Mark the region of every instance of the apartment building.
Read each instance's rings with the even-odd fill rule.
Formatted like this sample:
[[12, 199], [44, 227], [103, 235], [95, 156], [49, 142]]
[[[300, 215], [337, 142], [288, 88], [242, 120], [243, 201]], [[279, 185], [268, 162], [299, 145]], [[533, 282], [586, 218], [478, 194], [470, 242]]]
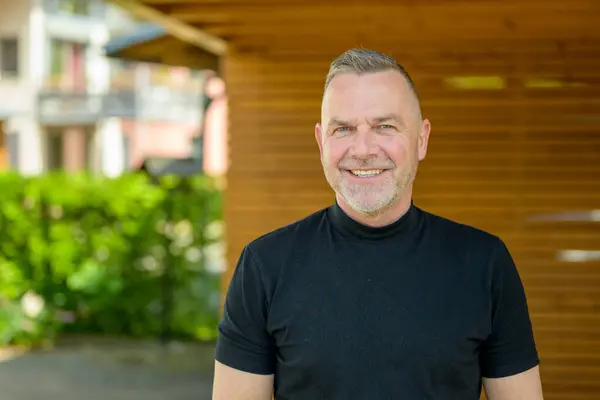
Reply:
[[0, 0], [0, 166], [14, 168], [26, 174], [35, 174], [54, 169], [73, 171], [87, 170], [114, 176], [141, 163], [147, 157], [188, 157], [193, 151], [193, 138], [199, 134], [203, 114], [202, 103], [203, 72], [143, 63], [136, 63], [107, 59], [104, 55], [104, 47], [111, 37], [136, 29], [138, 22], [100, 0]]

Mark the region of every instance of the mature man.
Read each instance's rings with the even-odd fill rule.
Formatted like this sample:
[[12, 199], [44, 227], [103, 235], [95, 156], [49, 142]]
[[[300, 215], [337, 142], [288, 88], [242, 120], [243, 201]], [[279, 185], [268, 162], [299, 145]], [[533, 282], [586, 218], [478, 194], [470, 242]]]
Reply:
[[217, 346], [214, 389], [214, 400], [284, 400], [359, 400], [392, 399], [479, 400], [482, 382], [489, 400], [542, 400], [537, 354], [525, 294], [516, 267], [502, 240], [490, 234], [425, 212], [412, 203], [412, 189], [419, 161], [425, 159], [431, 124], [422, 118], [418, 98], [411, 78], [396, 61], [375, 51], [352, 49], [334, 60], [326, 80], [320, 124], [316, 125], [315, 133], [326, 178], [337, 195], [334, 204], [304, 219], [254, 240], [244, 248], [229, 288]]

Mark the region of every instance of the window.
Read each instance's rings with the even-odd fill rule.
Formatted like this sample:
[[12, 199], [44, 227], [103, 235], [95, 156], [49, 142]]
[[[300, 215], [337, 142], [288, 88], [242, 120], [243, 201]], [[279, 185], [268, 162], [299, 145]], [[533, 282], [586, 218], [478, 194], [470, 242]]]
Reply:
[[111, 90], [119, 91], [122, 90], [134, 90], [136, 80], [135, 67], [135, 63], [128, 62], [124, 60], [116, 59], [112, 59], [109, 61], [110, 69], [110, 80]]
[[91, 14], [92, 4], [92, 0], [55, 0], [57, 10], [62, 13], [74, 15], [78, 15], [87, 16]]
[[86, 71], [86, 46], [81, 43], [67, 41], [55, 39], [51, 39], [50, 48], [50, 71], [46, 86], [52, 89], [68, 90], [85, 89], [87, 80]]
[[18, 133], [6, 133], [6, 146], [8, 153], [9, 160], [10, 166], [14, 169], [19, 169], [19, 150], [20, 138]]
[[0, 77], [5, 76], [17, 76], [19, 73], [19, 49], [18, 40], [15, 36], [14, 38], [4, 38], [0, 39]]
[[129, 134], [125, 133], [122, 135], [123, 153], [123, 162], [124, 170], [129, 170], [131, 162], [130, 151], [131, 153], [131, 147], [130, 138]]
[[65, 60], [66, 49], [67, 42], [60, 40], [52, 39], [50, 46], [50, 76], [56, 76], [63, 73], [66, 73], [66, 64]]
[[98, 155], [95, 151], [94, 138], [94, 130], [87, 128], [49, 128], [46, 137], [46, 166], [48, 170], [61, 170], [67, 168], [67, 164], [79, 170], [96, 170], [97, 160]]
[[84, 136], [83, 149], [83, 158], [84, 156], [83, 168], [88, 171], [96, 171], [100, 169], [101, 165], [101, 159], [102, 155], [100, 151], [102, 149], [95, 147], [95, 131], [92, 129], [85, 129], [82, 133]]
[[63, 136], [62, 132], [56, 131], [49, 131], [47, 138], [47, 168], [50, 170], [55, 170], [63, 168], [64, 164], [63, 155]]
[[51, 15], [67, 15], [80, 17], [103, 18], [106, 14], [107, 10], [103, 0], [42, 0], [44, 9], [45, 12]]

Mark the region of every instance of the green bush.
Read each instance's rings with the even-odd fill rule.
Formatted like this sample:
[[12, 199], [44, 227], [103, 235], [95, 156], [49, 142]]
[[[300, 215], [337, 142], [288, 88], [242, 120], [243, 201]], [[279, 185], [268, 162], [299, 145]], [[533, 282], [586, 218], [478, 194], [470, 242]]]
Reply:
[[156, 337], [168, 327], [175, 336], [208, 340], [215, 338], [219, 306], [219, 274], [213, 266], [221, 261], [222, 225], [221, 192], [208, 177], [181, 178], [165, 177], [154, 183], [144, 174], [129, 174], [113, 179], [102, 177], [56, 173], [35, 177], [24, 177], [10, 173], [0, 174], [0, 302], [0, 344], [34, 344], [42, 340], [52, 339], [61, 332], [79, 332], [146, 337]]

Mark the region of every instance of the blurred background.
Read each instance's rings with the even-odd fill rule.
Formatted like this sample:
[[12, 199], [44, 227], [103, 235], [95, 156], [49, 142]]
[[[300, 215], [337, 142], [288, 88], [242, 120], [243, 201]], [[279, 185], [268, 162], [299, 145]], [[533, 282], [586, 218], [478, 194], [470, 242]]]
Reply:
[[600, 398], [600, 117], [600, 3], [592, 0], [428, 0], [424, 1], [258, 0], [0, 0], [0, 327], [0, 400], [151, 399], [210, 399], [214, 345], [223, 297], [242, 246], [261, 234], [305, 216], [334, 201], [324, 178], [313, 133], [319, 115], [324, 79], [332, 59], [349, 48], [363, 46], [393, 55], [414, 78], [425, 115], [433, 125], [427, 158], [420, 166], [414, 203], [427, 210], [489, 231], [504, 238], [515, 259], [527, 291], [540, 357], [546, 400], [596, 400]]

